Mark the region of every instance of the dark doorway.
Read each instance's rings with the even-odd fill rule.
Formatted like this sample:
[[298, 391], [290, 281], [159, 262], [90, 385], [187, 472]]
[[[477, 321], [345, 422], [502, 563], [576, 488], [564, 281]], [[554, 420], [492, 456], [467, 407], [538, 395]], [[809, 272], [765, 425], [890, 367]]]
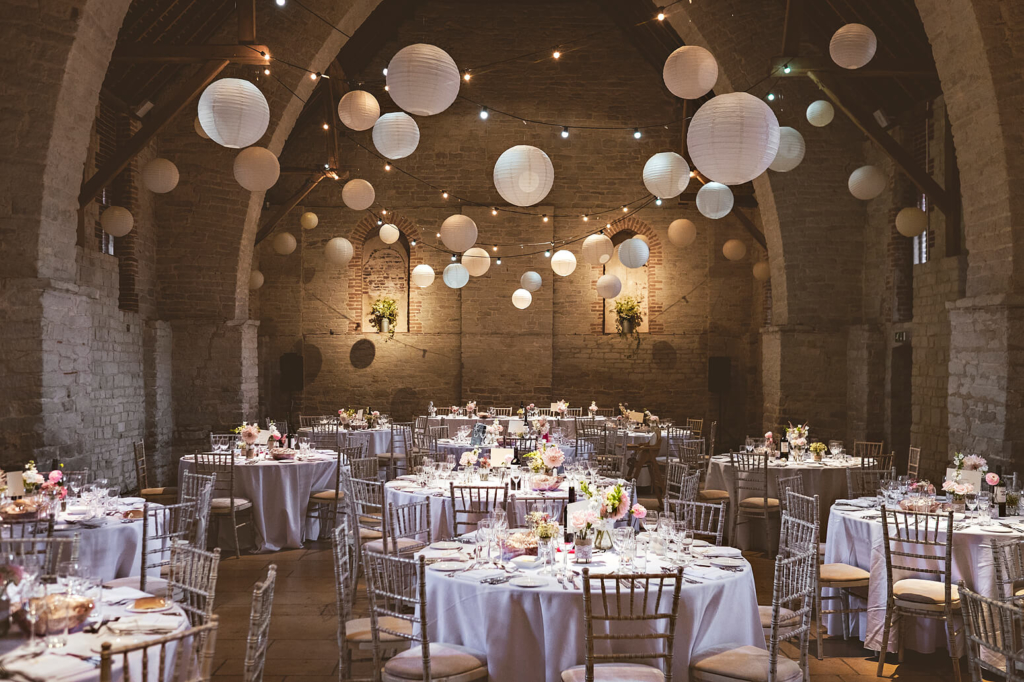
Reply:
[[891, 435], [892, 449], [896, 454], [895, 460], [898, 471], [905, 472], [911, 433], [912, 413], [912, 347], [909, 343], [892, 347], [891, 357], [890, 395], [891, 413]]

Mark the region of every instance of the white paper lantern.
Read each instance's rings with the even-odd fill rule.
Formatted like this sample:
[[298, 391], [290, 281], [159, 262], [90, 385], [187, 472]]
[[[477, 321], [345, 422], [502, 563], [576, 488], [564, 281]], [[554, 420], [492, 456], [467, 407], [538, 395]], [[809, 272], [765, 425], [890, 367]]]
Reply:
[[342, 192], [342, 197], [343, 201], [348, 208], [359, 211], [367, 209], [372, 206], [375, 200], [375, 191], [372, 185], [367, 181], [363, 179], [354, 179], [347, 182], [344, 186]]
[[896, 215], [895, 224], [898, 232], [905, 237], [915, 237], [923, 233], [928, 228], [928, 216], [924, 211], [917, 207], [905, 207]]
[[273, 243], [273, 247], [276, 252], [281, 255], [289, 255], [297, 248], [297, 242], [294, 236], [288, 232], [282, 232], [275, 236]]
[[670, 224], [668, 230], [668, 236], [671, 243], [676, 246], [683, 247], [688, 246], [694, 242], [696, 238], [696, 227], [694, 223], [687, 219], [677, 219]]
[[704, 48], [697, 46], [684, 46], [677, 49], [668, 57], [663, 68], [663, 77], [666, 87], [676, 96], [685, 99], [698, 99], [708, 93], [715, 85], [718, 75], [718, 65], [712, 54]]
[[265, 278], [263, 274], [258, 270], [251, 270], [249, 281], [249, 290], [258, 290], [264, 284]]
[[386, 79], [389, 94], [394, 102], [405, 111], [422, 116], [436, 115], [447, 109], [458, 96], [461, 78], [457, 65], [447, 52], [435, 46], [421, 43], [407, 46], [396, 53], [388, 65]]
[[633, 238], [623, 241], [619, 246], [619, 261], [626, 267], [632, 269], [639, 268], [646, 264], [649, 258], [650, 252], [649, 246], [643, 241], [637, 238]]
[[201, 122], [197, 114], [194, 120], [194, 130], [201, 138], [206, 139], [210, 139], [210, 137], [202, 127]]
[[809, 123], [816, 127], [825, 127], [834, 119], [834, 108], [832, 104], [825, 100], [818, 100], [811, 103], [806, 110], [806, 117]]
[[280, 167], [278, 159], [271, 151], [263, 147], [249, 147], [244, 149], [236, 156], [233, 166], [234, 176], [237, 182], [244, 188], [251, 191], [265, 191], [276, 183], [280, 175]]
[[376, 98], [371, 94], [362, 90], [354, 90], [345, 94], [338, 103], [337, 109], [339, 118], [346, 127], [359, 131], [364, 131], [373, 127], [380, 115], [380, 107]]
[[449, 288], [458, 289], [464, 287], [469, 281], [470, 275], [466, 267], [459, 263], [452, 263], [445, 268], [443, 272], [443, 281]]
[[500, 155], [494, 167], [493, 176], [495, 188], [504, 199], [511, 204], [523, 207], [534, 205], [546, 197], [552, 186], [554, 177], [553, 166], [547, 154], [538, 148], [527, 145], [518, 145], [508, 149]]
[[830, 54], [834, 62], [842, 68], [851, 69], [861, 68], [871, 61], [876, 51], [877, 45], [876, 36], [870, 28], [862, 24], [852, 23], [844, 26], [837, 30], [830, 41], [829, 48]]
[[805, 154], [805, 142], [801, 134], [792, 127], [780, 127], [780, 140], [778, 150], [775, 158], [769, 166], [771, 170], [778, 172], [787, 172], [797, 167], [803, 159]]
[[521, 287], [529, 292], [534, 292], [540, 289], [542, 285], [542, 278], [540, 274], [534, 271], [526, 271], [521, 277], [520, 281]]
[[179, 172], [174, 163], [167, 159], [157, 157], [145, 165], [141, 172], [141, 179], [144, 186], [152, 192], [161, 194], [173, 191], [179, 182]]
[[745, 243], [737, 239], [730, 239], [725, 242], [722, 250], [725, 257], [731, 261], [737, 261], [742, 259], [746, 256], [747, 248]]
[[466, 215], [460, 214], [454, 214], [443, 221], [440, 231], [442, 243], [449, 249], [455, 252], [464, 252], [475, 244], [478, 234], [478, 228], [474, 221]]
[[725, 216], [732, 210], [734, 203], [734, 197], [729, 187], [723, 184], [715, 182], [709, 182], [699, 189], [696, 196], [696, 204], [699, 212], [707, 218], [719, 219]]
[[262, 92], [249, 81], [235, 78], [225, 78], [214, 82], [205, 89], [198, 102], [198, 116], [202, 127], [209, 137], [219, 144], [229, 148], [244, 148], [256, 143], [267, 131], [270, 118], [269, 106]]
[[133, 216], [129, 210], [125, 208], [117, 206], [110, 206], [102, 214], [100, 220], [102, 229], [107, 233], [115, 237], [122, 237], [126, 235], [133, 229], [134, 221]]
[[435, 278], [435, 273], [432, 267], [426, 264], [420, 264], [415, 267], [411, 275], [412, 282], [419, 288], [425, 288], [431, 285]]
[[596, 286], [596, 290], [599, 296], [605, 299], [612, 299], [619, 295], [622, 288], [622, 284], [620, 280], [616, 275], [610, 274], [604, 274], [598, 280]]
[[337, 237], [328, 241], [325, 247], [325, 258], [334, 265], [345, 266], [351, 261], [354, 252], [352, 244], [346, 238]]
[[462, 263], [466, 268], [470, 275], [476, 277], [481, 276], [488, 271], [490, 264], [490, 257], [488, 253], [485, 249], [478, 247], [467, 249], [463, 254], [462, 259]]
[[870, 200], [882, 193], [888, 183], [888, 179], [883, 171], [875, 166], [867, 165], [859, 168], [852, 172], [848, 181], [849, 190], [854, 197], [863, 200]]
[[381, 115], [373, 126], [372, 139], [375, 147], [380, 154], [387, 158], [392, 160], [404, 158], [412, 154], [418, 146], [420, 135], [418, 126], [413, 118], [404, 112], [395, 112]]
[[532, 302], [532, 296], [530, 292], [525, 289], [521, 288], [513, 292], [512, 301], [514, 306], [518, 309], [525, 309], [529, 307]]
[[645, 186], [652, 195], [665, 199], [676, 197], [685, 190], [690, 179], [690, 168], [683, 157], [673, 152], [662, 152], [654, 155], [646, 162], [643, 171], [643, 181]]
[[708, 101], [696, 112], [687, 130], [687, 146], [696, 167], [708, 178], [727, 185], [736, 185], [751, 181], [765, 171], [776, 156], [779, 144], [779, 126], [775, 114], [769, 106], [759, 98], [744, 92], [735, 92], [717, 96]]
[[756, 280], [761, 281], [767, 281], [770, 277], [770, 268], [768, 262], [764, 261], [761, 261], [753, 265], [753, 275]]
[[312, 212], [304, 212], [300, 217], [300, 224], [303, 230], [313, 230], [318, 224], [318, 216]]
[[381, 241], [386, 244], [392, 244], [398, 241], [401, 233], [395, 225], [391, 224], [385, 224], [380, 229], [378, 235]]
[[573, 252], [566, 250], [559, 250], [552, 255], [551, 262], [552, 270], [557, 274], [564, 277], [569, 275], [575, 270], [577, 262]]
[[582, 247], [582, 254], [584, 261], [592, 265], [602, 265], [610, 260], [614, 252], [614, 246], [610, 238], [602, 234], [595, 234], [587, 237], [584, 241]]

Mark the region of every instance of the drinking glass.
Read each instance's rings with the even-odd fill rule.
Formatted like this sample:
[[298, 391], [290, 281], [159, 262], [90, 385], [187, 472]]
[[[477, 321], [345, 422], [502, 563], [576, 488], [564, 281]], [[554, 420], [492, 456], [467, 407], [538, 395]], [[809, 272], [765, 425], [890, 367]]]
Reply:
[[991, 509], [991, 493], [987, 491], [982, 491], [977, 494], [977, 505], [979, 521], [979, 525], [986, 526], [990, 524], [991, 520], [990, 507]]
[[1015, 480], [1011, 480], [1007, 485], [1006, 490], [1006, 516], [1017, 516], [1019, 513], [1020, 490]]
[[490, 512], [489, 517], [492, 528], [499, 530], [508, 530], [508, 520], [506, 510], [499, 508], [495, 508]]
[[491, 519], [482, 519], [477, 523], [476, 540], [478, 551], [478, 558], [490, 564], [491, 553], [492, 523]]
[[637, 539], [631, 534], [622, 539], [617, 549], [619, 556], [619, 573], [630, 573], [633, 569], [634, 560], [637, 555]]
[[649, 532], [655, 531], [657, 527], [659, 518], [659, 512], [651, 510], [648, 510], [646, 517], [641, 522], [645, 530]]
[[68, 601], [77, 594], [70, 583], [68, 585], [50, 584], [45, 586], [46, 597], [43, 601], [42, 610], [46, 617], [45, 644], [47, 649], [55, 649], [65, 647], [68, 641], [69, 619], [70, 610]]
[[522, 472], [519, 465], [513, 465], [509, 467], [509, 473], [510, 479], [513, 484], [513, 489], [518, 490], [519, 488], [519, 483], [522, 476]]
[[745, 440], [745, 449], [747, 453], [752, 453], [754, 449], [754, 439], [748, 436]]
[[45, 608], [46, 586], [33, 580], [27, 583], [23, 581], [21, 591], [24, 602], [25, 617], [30, 627], [30, 640], [25, 646], [25, 650], [31, 652], [37, 652], [45, 648], [45, 643], [36, 638], [36, 625]]
[[633, 528], [626, 526], [628, 527], [613, 528], [611, 532], [613, 548], [619, 557], [620, 565], [616, 572], [621, 572], [622, 565], [622, 548], [626, 538], [633, 538]]
[[676, 529], [678, 553], [680, 558], [680, 563], [684, 565], [690, 561], [692, 544], [694, 540], [693, 532], [687, 528], [685, 522], [677, 522], [677, 529]]
[[832, 454], [833, 458], [837, 458], [840, 454], [842, 452], [843, 446], [842, 442], [837, 440], [830, 440], [828, 445], [830, 453]]
[[103, 582], [101, 578], [81, 577], [79, 583], [81, 596], [90, 599], [94, 605], [89, 617], [90, 622], [98, 624], [103, 622], [102, 608], [103, 604]]
[[969, 513], [968, 514], [969, 517], [973, 517], [974, 513], [978, 506], [978, 495], [976, 492], [972, 492], [965, 495], [965, 499], [966, 507]]

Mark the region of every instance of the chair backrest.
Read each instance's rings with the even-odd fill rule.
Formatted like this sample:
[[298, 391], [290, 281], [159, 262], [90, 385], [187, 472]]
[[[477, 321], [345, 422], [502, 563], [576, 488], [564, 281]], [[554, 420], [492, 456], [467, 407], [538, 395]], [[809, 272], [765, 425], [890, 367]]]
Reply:
[[598, 408], [594, 416], [600, 416], [608, 418], [612, 418], [616, 416], [617, 408]]
[[379, 474], [379, 462], [378, 457], [374, 456], [348, 460], [352, 478], [368, 480], [375, 480]]
[[138, 490], [149, 488], [147, 463], [145, 453], [145, 446], [143, 441], [138, 441], [133, 443], [135, 468], [136, 474], [136, 483]]
[[818, 521], [810, 522], [799, 519], [785, 513], [781, 518], [779, 544], [779, 556], [790, 557], [799, 555], [812, 550], [817, 556], [820, 531]]
[[167, 586], [167, 595], [184, 610], [193, 626], [203, 625], [210, 622], [213, 612], [220, 553], [220, 549], [216, 548], [210, 553], [186, 542], [175, 541], [171, 547], [170, 571]]
[[557, 500], [537, 494], [523, 493], [510, 493], [507, 507], [508, 528], [521, 528], [527, 526], [529, 515], [534, 512], [552, 512], [562, 505]]
[[440, 439], [447, 439], [450, 437], [449, 432], [449, 427], [446, 423], [445, 425], [435, 426], [429, 426], [427, 429], [427, 436], [428, 448], [432, 451], [437, 451], [437, 441]]
[[196, 473], [202, 476], [214, 476], [213, 497], [217, 498], [222, 497], [230, 498], [231, 507], [234, 508], [235, 488], [235, 459], [232, 454], [204, 453], [196, 453], [195, 458]]
[[917, 479], [919, 475], [920, 460], [921, 454], [921, 449], [917, 447], [910, 447], [908, 453], [908, 462], [907, 475], [912, 478]]
[[[655, 660], [661, 663], [665, 682], [671, 682], [675, 633], [682, 579], [682, 568], [673, 573], [592, 575], [589, 568], [584, 567], [582, 573], [586, 654], [585, 661], [585, 680], [595, 680], [595, 665], [613, 662], [630, 662], [638, 659]], [[625, 653], [626, 649], [634, 651], [638, 641], [654, 643], [643, 648], [643, 653]], [[662, 601], [666, 597], [671, 599], [671, 607], [666, 609]]]
[[194, 500], [170, 505], [151, 505], [145, 502], [143, 509], [141, 551], [141, 568], [139, 590], [146, 591], [148, 569], [158, 569], [170, 564], [169, 550], [175, 541], [192, 542], [197, 504]]
[[340, 515], [331, 534], [335, 577], [336, 599], [336, 608], [338, 621], [337, 634], [337, 642], [339, 650], [340, 680], [348, 680], [352, 678], [351, 671], [347, 669], [349, 658], [344, 655], [347, 645], [347, 622], [352, 619], [352, 611], [357, 593], [356, 584], [358, 573], [358, 541], [353, 537], [352, 528], [347, 517]]
[[1016, 591], [1024, 587], [1024, 542], [1016, 539], [1010, 540], [992, 539], [991, 546], [995, 568], [996, 590], [996, 597], [1004, 600], [1013, 599]]
[[15, 539], [45, 537], [52, 537], [54, 525], [54, 517], [48, 514], [30, 520], [16, 521], [6, 521], [0, 525], [0, 539]]
[[453, 535], [457, 537], [463, 533], [476, 529], [479, 520], [486, 517], [493, 509], [499, 508], [505, 510], [507, 506], [508, 496], [508, 483], [501, 487], [472, 485], [457, 485], [451, 481], [450, 486], [450, 493], [452, 504]]
[[183, 483], [179, 495], [180, 502], [189, 502], [194, 506], [193, 525], [187, 540], [198, 546], [204, 546], [211, 510], [211, 502], [215, 481], [215, 476], [197, 474], [186, 470], [183, 475]]
[[792, 488], [789, 488], [784, 491], [783, 498], [785, 501], [785, 513], [799, 520], [814, 524], [818, 524], [820, 529], [820, 515], [819, 498], [817, 495], [811, 496], [807, 496], [792, 490]]
[[325, 427], [318, 428], [314, 427], [308, 435], [310, 446], [315, 449], [338, 451], [340, 448], [339, 436], [340, 432], [336, 428], [332, 430]]
[[847, 468], [848, 495], [852, 498], [877, 496], [883, 480], [889, 480], [895, 476], [895, 471], [891, 469], [883, 470]]
[[624, 455], [614, 454], [599, 454], [594, 457], [597, 463], [597, 473], [602, 476], [614, 478], [620, 478], [624, 475], [625, 459]]
[[[683, 481], [689, 470], [686, 464], [679, 461], [668, 460], [666, 468], [665, 483], [665, 499], [678, 500], [683, 499]], [[699, 471], [697, 473], [699, 478]]]
[[[111, 682], [115, 679], [114, 662], [120, 658], [122, 664], [116, 679], [124, 678], [125, 682], [129, 682], [133, 679], [152, 680], [170, 679], [176, 682], [204, 682], [211, 679], [218, 623], [214, 615], [209, 623], [161, 637], [146, 638], [139, 642], [116, 647], [109, 641], [102, 642], [100, 652], [99, 676], [100, 682]], [[130, 678], [130, 672], [138, 672], [138, 678]], [[169, 665], [172, 673], [165, 677]]]
[[688, 418], [686, 421], [686, 426], [695, 436], [700, 437], [702, 433], [704, 418], [698, 419]]
[[938, 576], [945, 586], [944, 603], [947, 609], [951, 609], [952, 569], [952, 543], [954, 532], [946, 532], [953, 527], [953, 512], [936, 514], [896, 511], [881, 505], [884, 546], [890, 604], [893, 599], [894, 572], [901, 571], [913, 574], [926, 574]]
[[[411, 553], [427, 547], [431, 542], [432, 537], [431, 528], [431, 502], [428, 498], [422, 501], [396, 505], [392, 503], [388, 503], [388, 527], [387, 531], [392, 553]], [[406, 539], [413, 540], [414, 544], [408, 544], [404, 547], [399, 547], [399, 539]]]
[[733, 490], [730, 492], [737, 510], [743, 509], [738, 504], [745, 499], [758, 497], [764, 500], [762, 511], [766, 511], [768, 507], [767, 502], [768, 495], [767, 476], [767, 457], [753, 453], [739, 452], [730, 453], [731, 463], [734, 471]]
[[664, 503], [664, 513], [671, 516], [676, 520], [685, 522], [687, 528], [702, 539], [720, 546], [722, 542], [726, 518], [726, 502], [714, 503], [708, 503], [684, 500], [670, 500], [666, 499]]
[[[970, 590], [960, 581], [959, 594], [962, 607], [969, 670], [973, 680], [980, 681], [984, 672], [992, 673], [1008, 682], [1024, 682], [1024, 644], [1020, 635], [1024, 630], [1024, 610], [1017, 604], [988, 598]], [[1004, 666], [996, 667], [991, 661], [1001, 660]]]
[[[425, 571], [425, 560], [422, 555], [413, 560], [395, 556], [366, 552], [363, 557], [363, 563], [369, 600], [374, 661], [374, 670], [381, 670], [383, 650], [395, 648], [394, 642], [403, 640], [420, 643], [422, 652], [423, 680], [433, 679], [430, 670], [431, 663], [428, 630], [428, 610]], [[408, 629], [389, 627], [390, 619], [406, 620], [411, 625]], [[388, 641], [381, 642], [381, 635], [386, 635]]]
[[310, 424], [309, 428], [311, 428], [313, 434], [337, 434], [340, 429], [340, 423], [337, 417], [329, 415], [317, 418]]
[[861, 467], [866, 468], [876, 469], [883, 468], [889, 468], [879, 466], [868, 460], [881, 456], [884, 442], [855, 441], [854, 446], [854, 457], [861, 457]]
[[244, 665], [244, 682], [262, 682], [266, 653], [269, 643], [269, 630], [276, 578], [276, 564], [271, 564], [268, 568], [267, 576], [264, 581], [255, 585], [253, 592], [248, 635]]
[[391, 439], [390, 452], [402, 454], [408, 456], [412, 454], [414, 450], [414, 422], [393, 422], [391, 426]]
[[337, 415], [300, 415], [300, 428], [312, 428], [316, 425], [337, 421]]
[[789, 490], [802, 495], [804, 491], [803, 488], [803, 479], [800, 473], [792, 476], [784, 477], [780, 475], [777, 479], [777, 488], [781, 509], [784, 513], [787, 509], [788, 500], [786, 493]]
[[512, 416], [513, 408], [511, 407], [501, 408], [503, 407], [491, 407], [488, 412], [493, 416]]
[[[780, 640], [798, 640], [799, 664], [806, 677], [808, 644], [812, 620], [812, 613], [817, 587], [818, 555], [816, 546], [813, 550], [787, 557], [780, 554], [776, 559], [771, 617], [771, 625], [768, 643], [769, 658], [767, 676], [767, 682], [774, 682], [778, 679], [778, 665], [780, 654]], [[790, 611], [784, 614], [783, 609]]]
[[78, 560], [80, 540], [80, 534], [76, 533], [71, 537], [44, 537], [4, 538], [0, 539], [0, 556], [6, 560], [13, 556], [12, 564], [20, 565], [27, 560], [32, 560], [37, 562], [40, 569], [40, 575], [44, 577], [56, 577], [59, 565], [64, 562], [74, 562]]

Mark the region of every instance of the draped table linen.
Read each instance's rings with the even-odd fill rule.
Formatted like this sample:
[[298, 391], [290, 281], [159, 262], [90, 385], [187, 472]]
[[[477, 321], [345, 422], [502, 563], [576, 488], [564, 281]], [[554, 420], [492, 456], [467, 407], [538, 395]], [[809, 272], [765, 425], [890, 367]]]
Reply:
[[[141, 518], [125, 524], [119, 516], [105, 516], [71, 524], [59, 518], [55, 525], [54, 537], [72, 537], [76, 532], [79, 536], [79, 562], [91, 577], [98, 578], [105, 582], [115, 579], [140, 575], [142, 562], [141, 551], [143, 524]], [[149, 575], [159, 576], [159, 568], [149, 570]], [[156, 535], [156, 529], [150, 529], [150, 535]], [[141, 509], [142, 504], [133, 505]]]

